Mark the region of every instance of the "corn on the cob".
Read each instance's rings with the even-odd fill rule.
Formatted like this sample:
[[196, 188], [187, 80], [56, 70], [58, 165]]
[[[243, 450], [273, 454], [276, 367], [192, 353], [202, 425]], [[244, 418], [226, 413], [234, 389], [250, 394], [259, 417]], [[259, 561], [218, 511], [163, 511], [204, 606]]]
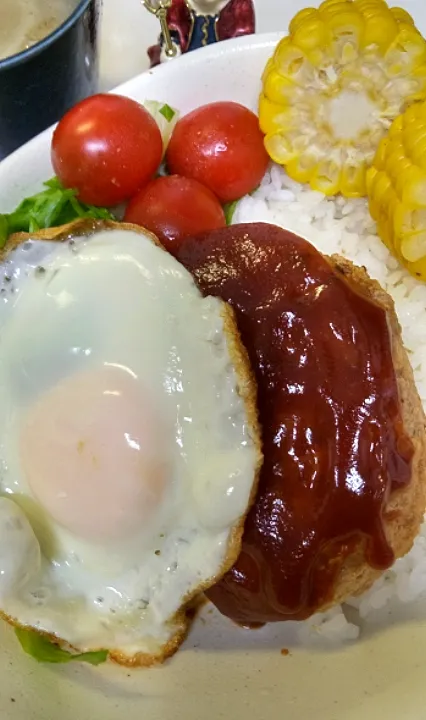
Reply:
[[289, 175], [297, 181], [310, 183], [313, 188], [329, 195], [340, 193], [348, 197], [364, 196], [366, 192], [366, 170], [371, 164], [378, 144], [396, 117], [411, 103], [426, 98], [426, 42], [415, 27], [411, 15], [399, 8], [389, 8], [383, 0], [325, 0], [318, 9], [307, 8], [296, 15], [290, 24], [288, 36], [281, 40], [266, 67], [262, 79], [263, 89], [259, 104], [260, 125], [265, 135], [265, 146], [272, 159], [285, 166]]
[[416, 277], [426, 281], [426, 102], [414, 104], [394, 121], [387, 136], [382, 139], [371, 167], [367, 173], [367, 190], [371, 215], [377, 223], [378, 232], [382, 240], [408, 270]]

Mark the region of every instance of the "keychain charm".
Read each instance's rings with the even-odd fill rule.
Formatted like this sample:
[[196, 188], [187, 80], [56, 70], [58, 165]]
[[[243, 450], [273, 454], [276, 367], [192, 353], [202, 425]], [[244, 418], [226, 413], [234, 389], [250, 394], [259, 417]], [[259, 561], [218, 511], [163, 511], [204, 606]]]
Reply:
[[[214, 43], [223, 40], [254, 33], [255, 29], [255, 13], [253, 0], [159, 0], [143, 0], [143, 4], [160, 19], [161, 31], [158, 44], [149, 48], [148, 52], [152, 67], [173, 57]], [[174, 51], [171, 55], [171, 46]]]

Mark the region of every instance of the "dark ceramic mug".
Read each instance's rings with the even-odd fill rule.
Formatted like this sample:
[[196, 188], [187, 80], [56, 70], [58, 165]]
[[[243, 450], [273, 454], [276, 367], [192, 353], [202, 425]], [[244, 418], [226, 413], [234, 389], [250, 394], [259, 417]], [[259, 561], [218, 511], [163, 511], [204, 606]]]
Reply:
[[71, 107], [80, 100], [96, 92], [98, 80], [97, 37], [101, 0], [81, 0], [74, 11], [63, 24], [47, 37], [25, 51], [0, 61], [0, 160], [31, 138], [58, 120]]

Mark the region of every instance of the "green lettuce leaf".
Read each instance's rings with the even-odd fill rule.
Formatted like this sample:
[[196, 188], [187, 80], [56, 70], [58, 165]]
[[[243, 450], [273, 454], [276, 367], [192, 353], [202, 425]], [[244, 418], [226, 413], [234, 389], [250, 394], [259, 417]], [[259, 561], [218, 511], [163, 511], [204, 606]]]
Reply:
[[223, 208], [225, 215], [226, 224], [229, 225], [232, 223], [233, 218], [237, 205], [239, 201], [237, 200], [232, 202], [224, 204]]
[[8, 226], [8, 222], [6, 216], [0, 214], [0, 247], [4, 246], [7, 240], [9, 233]]
[[10, 234], [16, 232], [34, 232], [38, 230], [68, 223], [76, 219], [85, 218], [115, 220], [114, 216], [108, 209], [97, 207], [80, 202], [77, 198], [77, 191], [73, 189], [65, 189], [58, 179], [55, 177], [43, 183], [46, 189], [29, 198], [25, 198], [13, 212], [8, 214], [0, 214], [0, 248], [4, 246]]
[[85, 662], [95, 666], [105, 662], [108, 656], [108, 650], [102, 650], [77, 654], [74, 654], [62, 649], [57, 645], [35, 631], [24, 628], [15, 628], [15, 633], [24, 651], [31, 656], [40, 662], [58, 663], [81, 662]]

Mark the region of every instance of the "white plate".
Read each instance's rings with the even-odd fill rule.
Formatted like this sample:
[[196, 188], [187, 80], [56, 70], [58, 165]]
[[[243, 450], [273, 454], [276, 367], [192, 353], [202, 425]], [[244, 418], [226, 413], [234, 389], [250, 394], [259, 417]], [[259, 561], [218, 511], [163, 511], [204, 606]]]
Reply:
[[[117, 667], [58, 666], [40, 665], [22, 653], [10, 628], [0, 623], [0, 718], [7, 720], [187, 720], [282, 720], [425, 720], [426, 716], [426, 603], [411, 609], [409, 619], [386, 614], [382, 616], [381, 628], [363, 635], [362, 640], [337, 650], [304, 650], [296, 647], [285, 657], [279, 650], [291, 644], [293, 631], [290, 624], [273, 625], [257, 631], [244, 631], [206, 610], [204, 617], [198, 620], [189, 638], [177, 655], [162, 668], [129, 672]], [[275, 35], [242, 38], [200, 51], [132, 80], [119, 90], [141, 101], [147, 98], [164, 100], [185, 112], [197, 105], [216, 99], [233, 99], [255, 108], [261, 70], [277, 39]], [[49, 146], [51, 131], [47, 131], [0, 164], [0, 210], [10, 209], [24, 196], [36, 190], [52, 173], [49, 160]], [[426, 14], [424, 0], [407, 0], [404, 5], [413, 12], [421, 29], [426, 32]]]

